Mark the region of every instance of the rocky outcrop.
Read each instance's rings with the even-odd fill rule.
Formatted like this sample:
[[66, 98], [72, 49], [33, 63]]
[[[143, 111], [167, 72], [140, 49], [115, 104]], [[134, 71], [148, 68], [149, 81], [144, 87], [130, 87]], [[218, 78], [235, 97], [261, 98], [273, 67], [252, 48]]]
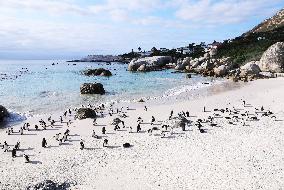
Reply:
[[100, 83], [85, 83], [81, 85], [80, 90], [81, 94], [101, 94], [101, 95], [105, 94], [105, 90], [102, 84]]
[[259, 65], [261, 71], [267, 71], [279, 73], [284, 72], [284, 42], [277, 42], [266, 50], [263, 54], [260, 60]]
[[245, 77], [250, 75], [251, 76], [255, 76], [255, 77], [259, 76], [259, 74], [261, 71], [258, 65], [258, 62], [256, 61], [251, 61], [253, 62], [248, 62], [248, 63], [240, 67], [240, 77]]
[[95, 110], [88, 108], [79, 108], [77, 111], [76, 116], [75, 114], [75, 118], [80, 120], [88, 118], [96, 118], [96, 114]]
[[219, 66], [215, 68], [214, 67], [214, 72], [217, 77], [221, 77], [225, 76], [228, 72], [228, 67], [225, 66], [225, 65], [221, 65]]
[[129, 71], [151, 71], [158, 70], [162, 68], [171, 62], [171, 57], [169, 56], [152, 56], [154, 57], [150, 57], [134, 59], [129, 63], [128, 68]]
[[7, 110], [4, 106], [0, 105], [0, 122], [2, 122], [4, 118], [9, 116], [9, 114]]
[[187, 57], [183, 59], [179, 59], [177, 62], [176, 67], [175, 65], [175, 70], [185, 70], [187, 66], [188, 68], [190, 65], [191, 59], [192, 61], [191, 57]]
[[103, 68], [99, 68], [97, 69], [90, 69], [83, 71], [83, 74], [87, 76], [112, 76], [112, 73], [108, 70]]

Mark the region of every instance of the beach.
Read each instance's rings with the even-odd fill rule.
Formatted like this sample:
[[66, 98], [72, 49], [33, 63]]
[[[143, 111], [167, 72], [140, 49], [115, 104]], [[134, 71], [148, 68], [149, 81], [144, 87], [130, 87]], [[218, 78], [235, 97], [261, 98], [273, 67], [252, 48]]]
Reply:
[[[30, 130], [25, 130], [23, 136], [17, 133], [8, 135], [3, 129], [0, 133], [1, 144], [4, 140], [10, 145], [14, 145], [18, 140], [21, 144], [16, 158], [11, 158], [11, 152], [1, 151], [0, 157], [1, 171], [0, 189], [24, 189], [45, 180], [51, 180], [59, 184], [66, 183], [70, 189], [280, 189], [284, 188], [284, 131], [283, 90], [284, 82], [283, 78], [265, 80], [258, 80], [250, 82], [246, 85], [228, 91], [211, 94], [206, 97], [202, 96], [192, 100], [150, 105], [147, 101], [143, 103], [125, 103], [115, 104], [114, 108], [124, 107], [123, 111], [127, 117], [122, 119], [125, 123], [125, 127], [115, 131], [111, 121], [122, 113], [97, 119], [97, 124], [93, 126], [93, 119], [75, 120], [73, 113], [64, 118], [64, 123], [56, 122], [53, 128], [49, 127], [45, 130], [35, 131], [34, 126], [41, 119], [46, 121], [47, 117], [34, 117], [27, 120], [31, 125]], [[164, 130], [161, 126], [168, 119], [172, 109], [174, 117], [181, 111], [188, 111], [190, 115], [187, 119], [193, 122], [183, 131], [180, 127]], [[227, 109], [232, 110], [239, 110], [239, 114], [248, 112], [257, 115], [257, 120], [229, 121], [223, 117], [233, 117], [228, 112], [221, 113], [213, 109]], [[213, 122], [218, 126], [211, 126], [207, 123], [202, 123], [203, 134], [195, 125], [198, 118], [206, 119], [216, 113], [221, 114], [220, 118], [216, 117]], [[67, 141], [60, 145], [54, 138], [55, 134], [64, 132], [67, 128], [71, 131]], [[256, 109], [260, 110], [263, 105], [264, 110], [274, 112], [271, 116], [264, 117], [255, 113]], [[143, 119], [140, 132], [136, 133], [137, 120], [138, 116]], [[47, 148], [41, 147], [42, 137], [47, 139]], [[29, 155], [31, 163], [25, 163], [23, 154]], [[91, 137], [93, 129], [101, 139]], [[59, 121], [60, 115], [51, 115], [54, 120]], [[80, 151], [80, 141], [84, 142], [85, 148]], [[103, 147], [103, 139], [108, 139], [108, 145]], [[124, 142], [133, 145], [129, 148], [123, 147]], [[13, 127], [16, 132], [24, 123]], [[68, 128], [65, 122], [69, 120], [72, 122]], [[102, 127], [106, 127], [106, 134], [102, 134]], [[151, 125], [152, 115], [157, 120]], [[158, 128], [151, 133], [147, 132], [154, 127]], [[148, 109], [144, 110], [145, 105]]]

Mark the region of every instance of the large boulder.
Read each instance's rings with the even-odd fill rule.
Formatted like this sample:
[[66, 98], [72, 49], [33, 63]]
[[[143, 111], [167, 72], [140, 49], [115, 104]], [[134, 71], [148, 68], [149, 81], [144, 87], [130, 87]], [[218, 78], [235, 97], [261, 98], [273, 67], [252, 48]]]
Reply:
[[75, 114], [75, 118], [79, 119], [80, 120], [88, 118], [96, 118], [96, 114], [95, 110], [94, 110], [90, 108], [79, 108], [77, 111], [76, 116]]
[[142, 72], [143, 72], [147, 71], [147, 67], [146, 64], [141, 64], [143, 65], [139, 66], [140, 67], [136, 70]]
[[275, 72], [279, 73], [284, 72], [284, 42], [278, 42], [268, 48], [263, 54], [260, 60], [259, 65], [261, 71], [266, 71]]
[[9, 116], [9, 114], [7, 110], [4, 106], [0, 105], [0, 122], [3, 121], [4, 118]]
[[183, 59], [182, 64], [186, 66], [190, 65], [190, 63], [192, 59], [191, 57], [187, 57]]
[[217, 77], [221, 77], [226, 75], [228, 72], [228, 67], [224, 65], [221, 65], [219, 66], [215, 68], [214, 67], [214, 72]]
[[175, 68], [175, 70], [184, 70], [185, 68], [186, 67], [182, 64], [178, 64]]
[[90, 69], [83, 71], [84, 74], [88, 76], [112, 76], [112, 73], [108, 70], [103, 68], [99, 68], [97, 69]]
[[148, 71], [159, 69], [165, 66], [171, 62], [171, 57], [169, 56], [152, 56], [154, 57], [149, 57], [134, 59], [129, 63], [128, 68], [129, 71], [137, 71], [141, 70], [140, 66], [144, 64]]
[[258, 62], [256, 61], [252, 61], [250, 62], [249, 62], [246, 64], [240, 67], [240, 72], [241, 70], [240, 76], [243, 77], [250, 75], [257, 76], [258, 76], [261, 71], [258, 65]]
[[100, 83], [85, 83], [81, 85], [80, 90], [81, 94], [105, 94], [105, 90], [102, 84]]

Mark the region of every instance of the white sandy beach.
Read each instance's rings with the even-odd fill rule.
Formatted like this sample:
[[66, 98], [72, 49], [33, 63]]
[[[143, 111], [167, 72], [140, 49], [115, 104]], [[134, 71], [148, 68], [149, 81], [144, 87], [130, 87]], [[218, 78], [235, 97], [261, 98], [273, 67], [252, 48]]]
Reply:
[[[67, 128], [66, 124], [55, 123], [59, 125], [44, 131], [25, 131], [23, 136], [17, 134], [9, 135], [4, 131], [0, 132], [1, 144], [5, 141], [10, 145], [14, 145], [18, 141], [22, 142], [16, 158], [12, 158], [11, 153], [0, 150], [0, 189], [24, 189], [28, 186], [48, 179], [60, 183], [68, 182], [72, 184], [71, 189], [164, 189], [284, 189], [284, 120], [284, 103], [283, 99], [284, 87], [284, 78], [253, 81], [241, 88], [219, 93], [208, 97], [199, 98], [193, 101], [186, 101], [173, 104], [152, 106], [145, 103], [122, 105], [135, 109], [127, 111], [128, 116], [125, 120], [126, 128], [121, 128], [121, 131], [115, 131], [110, 123], [117, 115], [97, 119], [98, 125], [93, 127], [91, 119], [73, 121], [70, 127], [70, 137], [65, 144], [58, 146], [58, 142], [52, 137], [57, 133], [63, 133]], [[166, 138], [161, 138], [161, 131], [156, 131], [151, 135], [146, 131], [154, 126], [147, 124], [142, 124], [142, 133], [129, 133], [131, 126], [135, 132], [139, 115], [143, 120], [149, 122], [154, 115], [157, 122], [167, 120], [172, 109], [175, 115], [181, 111], [189, 111], [191, 116], [197, 116], [188, 118], [195, 121], [199, 118], [204, 119], [213, 114], [213, 108], [219, 108], [240, 109], [240, 113], [247, 111], [254, 114], [256, 109], [262, 107], [273, 112], [276, 118], [257, 116], [260, 121], [246, 121], [244, 127], [242, 122], [234, 122], [230, 124], [225, 118], [215, 119], [219, 127], [212, 127], [207, 124], [203, 124], [208, 133], [200, 133], [196, 125], [188, 126], [185, 131], [175, 127], [173, 135], [166, 131]], [[106, 124], [107, 134], [101, 139], [91, 138], [92, 130], [95, 130], [97, 135], [101, 135], [101, 127]], [[27, 121], [33, 130], [40, 118], [32, 118]], [[44, 136], [47, 140], [48, 148], [41, 148], [41, 141]], [[23, 153], [29, 155], [31, 163], [24, 163]], [[109, 147], [102, 147], [104, 138], [109, 139]], [[84, 140], [86, 149], [80, 150], [80, 139]], [[128, 148], [121, 147], [124, 142], [128, 142], [134, 147]], [[254, 107], [243, 107], [242, 99]], [[148, 106], [148, 111], [144, 111], [140, 104]], [[203, 112], [204, 105], [209, 112]], [[60, 116], [53, 116], [57, 121]], [[229, 116], [229, 112], [222, 115]], [[13, 128], [20, 128], [23, 124]], [[154, 125], [161, 129], [161, 125]], [[74, 116], [69, 116], [66, 120]]]

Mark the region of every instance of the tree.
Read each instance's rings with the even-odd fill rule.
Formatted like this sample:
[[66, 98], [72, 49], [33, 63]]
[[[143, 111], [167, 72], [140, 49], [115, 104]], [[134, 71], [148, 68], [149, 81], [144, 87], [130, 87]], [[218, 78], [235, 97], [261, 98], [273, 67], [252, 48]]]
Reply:
[[138, 51], [141, 52], [141, 47], [138, 47]]

